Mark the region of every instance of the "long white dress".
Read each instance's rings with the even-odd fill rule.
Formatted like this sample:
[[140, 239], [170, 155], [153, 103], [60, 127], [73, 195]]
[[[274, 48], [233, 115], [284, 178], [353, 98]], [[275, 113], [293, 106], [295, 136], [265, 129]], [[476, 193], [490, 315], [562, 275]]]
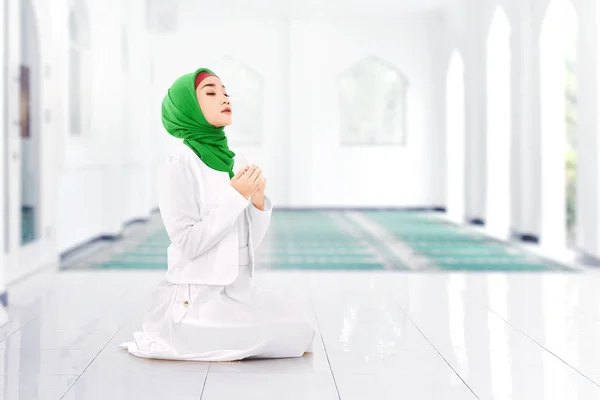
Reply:
[[[295, 306], [281, 298], [265, 294], [254, 285], [249, 260], [248, 235], [248, 221], [244, 212], [236, 219], [239, 232], [239, 275], [233, 283], [226, 286], [175, 284], [163, 281], [153, 294], [151, 307], [144, 319], [141, 331], [134, 333], [134, 341], [120, 345], [134, 355], [149, 358], [203, 361], [230, 361], [251, 358], [278, 358], [299, 357], [311, 350], [315, 330], [312, 324]], [[173, 306], [183, 298], [187, 298], [186, 311], [182, 317]]]

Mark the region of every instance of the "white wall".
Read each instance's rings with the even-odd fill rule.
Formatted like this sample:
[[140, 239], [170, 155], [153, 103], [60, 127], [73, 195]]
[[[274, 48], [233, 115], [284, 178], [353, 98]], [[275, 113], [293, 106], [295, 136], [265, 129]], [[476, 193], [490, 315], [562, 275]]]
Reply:
[[[68, 0], [51, 2], [32, 0], [39, 47], [39, 67], [33, 80], [40, 79], [41, 90], [34, 101], [39, 103], [38, 112], [31, 118], [40, 124], [39, 152], [40, 174], [40, 241], [32, 247], [21, 248], [18, 227], [20, 223], [20, 202], [14, 199], [10, 201], [9, 223], [10, 229], [8, 254], [1, 259], [8, 262], [1, 272], [8, 270], [7, 279], [12, 280], [40, 266], [57, 263], [60, 253], [99, 235], [120, 233], [124, 222], [133, 218], [147, 217], [155, 202], [151, 183], [151, 166], [154, 154], [149, 117], [149, 67], [150, 51], [144, 24], [144, 0], [116, 1], [87, 1], [92, 45], [91, 59], [92, 111], [91, 129], [78, 138], [68, 134], [68, 55], [69, 45]], [[28, 38], [20, 34], [20, 0], [7, 0], [9, 25], [7, 71], [7, 121], [19, 121], [18, 85], [19, 67], [25, 55], [20, 53], [20, 43]], [[9, 193], [21, 192], [20, 159], [27, 148], [22, 148], [18, 125], [10, 123], [7, 130], [8, 140], [0, 146], [1, 159], [14, 153], [18, 158], [8, 160], [9, 179], [5, 184]], [[130, 75], [128, 93], [123, 93], [123, 73], [121, 69], [120, 32], [122, 24], [126, 26], [130, 42], [130, 69], [137, 72]], [[127, 101], [130, 108], [125, 125], [121, 111]], [[0, 288], [7, 282], [2, 278]]]
[[[267, 175], [270, 195], [278, 206], [417, 206], [438, 205], [441, 197], [435, 194], [431, 184], [438, 159], [427, 150], [434, 140], [433, 85], [430, 50], [430, 31], [437, 21], [436, 17], [368, 17], [349, 16], [335, 19], [310, 15], [288, 17], [275, 13], [257, 13], [250, 11], [212, 10], [187, 3], [187, 8], [182, 8], [180, 16], [183, 25], [177, 33], [160, 39], [161, 57], [157, 62], [157, 74], [160, 78], [160, 90], [165, 91], [174, 79], [201, 66], [211, 67], [211, 62], [227, 55], [257, 71], [265, 78], [264, 142], [261, 147], [235, 146], [235, 137], [229, 137], [232, 148], [262, 165]], [[341, 148], [339, 144], [339, 112], [336, 76], [353, 64], [368, 56], [379, 57], [404, 72], [409, 80], [408, 107], [408, 147], [356, 147]], [[203, 15], [202, 23], [189, 19], [186, 15]], [[228, 87], [235, 110], [235, 87]], [[159, 140], [174, 143], [167, 138]]]
[[[191, 8], [181, 8], [180, 13], [181, 24], [177, 33], [155, 38], [153, 43], [161, 49], [160, 58], [156, 59], [155, 67], [157, 79], [154, 112], [160, 122], [160, 103], [168, 88], [180, 75], [192, 72], [201, 67], [213, 68], [212, 65], [224, 57], [231, 57], [241, 64], [257, 71], [264, 77], [265, 91], [264, 112], [262, 116], [264, 129], [262, 146], [238, 146], [234, 135], [228, 137], [229, 143], [234, 152], [244, 154], [250, 161], [260, 164], [265, 172], [268, 182], [268, 192], [276, 204], [280, 205], [286, 201], [288, 160], [288, 72], [286, 68], [289, 48], [288, 46], [286, 22], [282, 16], [249, 14], [202, 10], [202, 23], [188, 17], [200, 12]], [[172, 137], [160, 126], [158, 133], [160, 143], [166, 143], [162, 148], [166, 149], [179, 141]], [[243, 89], [230, 86], [224, 78], [233, 105], [235, 122], [236, 92]]]
[[[467, 108], [467, 218], [472, 219], [485, 219], [485, 164], [486, 106], [485, 45], [493, 11], [497, 5], [502, 6], [511, 23], [512, 71], [512, 114], [511, 119], [513, 145], [512, 156], [512, 208], [511, 225], [513, 232], [540, 236], [542, 223], [540, 211], [543, 200], [541, 194], [541, 135], [540, 86], [538, 79], [540, 72], [539, 58], [540, 48], [539, 39], [542, 22], [550, 0], [517, 0], [485, 1], [465, 0], [463, 6], [447, 10], [445, 17], [448, 41], [446, 51], [455, 47], [463, 49], [465, 60]], [[585, 253], [596, 256], [600, 256], [600, 243], [598, 187], [600, 172], [597, 160], [598, 148], [598, 79], [597, 60], [598, 48], [597, 11], [595, 2], [573, 0], [579, 19], [578, 71], [579, 89], [579, 137], [580, 143], [578, 169], [578, 247]], [[447, 62], [441, 68], [448, 68]]]
[[[118, 235], [127, 220], [147, 217], [154, 205], [154, 197], [150, 190], [149, 179], [153, 151], [150, 140], [151, 128], [148, 118], [149, 74], [149, 45], [145, 34], [143, 1], [130, 1], [125, 3], [116, 0], [107, 2], [87, 1], [91, 34], [92, 98], [91, 131], [83, 133], [81, 137], [72, 136], [63, 130], [63, 145], [65, 152], [62, 165], [57, 214], [58, 251], [63, 251], [99, 235]], [[123, 70], [121, 56], [121, 27], [126, 25], [129, 53], [129, 74]], [[61, 68], [64, 78], [62, 86], [67, 94], [67, 71], [66, 63]], [[69, 113], [63, 108], [61, 115], [66, 127]], [[67, 55], [68, 47], [63, 42], [62, 53]], [[66, 15], [62, 14], [63, 22], [66, 27]], [[62, 37], [68, 37], [65, 30]]]
[[[30, 2], [34, 14], [32, 20], [35, 27], [30, 27], [38, 32], [37, 45], [38, 54], [21, 54], [21, 44], [26, 38], [22, 36], [21, 23], [22, 0], [6, 0], [7, 17], [6, 21], [8, 34], [1, 39], [6, 40], [7, 56], [2, 65], [6, 80], [2, 95], [6, 97], [6, 106], [2, 108], [6, 120], [0, 150], [3, 160], [3, 186], [2, 195], [8, 194], [8, 203], [4, 203], [2, 225], [7, 227], [7, 252], [0, 253], [3, 263], [0, 282], [0, 291], [4, 289], [7, 282], [18, 277], [43, 264], [47, 264], [56, 260], [57, 256], [53, 234], [55, 205], [54, 198], [55, 186], [52, 185], [57, 175], [56, 158], [61, 147], [57, 140], [61, 131], [60, 119], [55, 117], [60, 114], [60, 104], [62, 93], [49, 77], [55, 65], [54, 58], [60, 59], [55, 42], [51, 39], [57, 37], [50, 22], [61, 8], [59, 3], [52, 10], [46, 2], [34, 0]], [[32, 102], [32, 130], [38, 123], [38, 133], [37, 142], [39, 158], [31, 161], [30, 170], [37, 169], [36, 165], [41, 166], [38, 191], [39, 201], [36, 218], [39, 222], [39, 236], [41, 240], [37, 244], [27, 246], [27, 251], [21, 251], [21, 203], [22, 199], [21, 163], [28, 150], [27, 145], [23, 146], [18, 122], [20, 118], [20, 66], [24, 60], [29, 61], [38, 58], [31, 77], [33, 94], [37, 96]], [[35, 81], [39, 84], [39, 91], [35, 92]]]
[[[431, 183], [435, 166], [434, 155], [427, 150], [433, 142], [434, 117], [432, 96], [433, 75], [431, 67], [430, 30], [435, 20], [425, 17], [403, 18], [347, 17], [342, 19], [322, 18], [309, 18], [293, 20], [291, 25], [292, 85], [290, 138], [291, 142], [291, 204], [307, 206], [418, 206], [437, 205]], [[339, 147], [340, 128], [338, 98], [336, 81], [340, 73], [367, 56], [378, 57], [393, 65], [406, 75], [409, 82], [407, 106], [407, 147], [361, 146]]]

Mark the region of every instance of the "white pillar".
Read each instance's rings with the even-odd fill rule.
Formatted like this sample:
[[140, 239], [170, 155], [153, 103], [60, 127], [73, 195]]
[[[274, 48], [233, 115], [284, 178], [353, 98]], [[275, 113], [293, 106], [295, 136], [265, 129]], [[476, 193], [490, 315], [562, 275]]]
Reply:
[[[7, 146], [6, 135], [7, 129], [6, 112], [6, 88], [5, 75], [1, 73], [0, 78], [0, 289], [4, 290], [4, 276], [6, 268], [6, 241], [8, 218], [6, 212], [5, 203], [7, 190], [6, 186], [8, 183], [6, 177], [6, 156]], [[6, 13], [7, 9], [7, 0], [0, 0], [0, 70], [3, 70], [6, 63], [6, 41], [8, 36], [7, 17]]]
[[455, 51], [452, 55], [448, 70], [446, 86], [446, 130], [447, 134], [446, 143], [447, 160], [446, 173], [447, 211], [449, 219], [463, 224], [465, 217], [465, 143], [464, 70], [464, 64], [460, 53]]
[[566, 243], [565, 180], [565, 137], [566, 133], [565, 114], [565, 57], [568, 44], [565, 37], [564, 26], [556, 15], [552, 12], [543, 24], [540, 45], [540, 79], [541, 133], [540, 137], [541, 175], [541, 192], [540, 243], [546, 250], [554, 250], [564, 248]]
[[582, 6], [579, 10], [578, 67], [578, 142], [577, 223], [577, 245], [584, 253], [600, 258], [600, 163], [598, 159], [600, 152], [600, 126], [598, 122], [598, 114], [600, 110], [600, 86], [598, 69], [600, 65], [598, 61], [600, 34], [596, 24], [600, 21], [600, 9], [595, 2], [582, 1], [577, 5]]
[[465, 115], [466, 137], [466, 157], [465, 161], [466, 167], [465, 183], [466, 187], [465, 212], [467, 220], [483, 220], [485, 216], [485, 165], [486, 161], [485, 146], [485, 130], [486, 122], [485, 118], [486, 96], [485, 86], [486, 78], [485, 68], [486, 64], [485, 56], [486, 52], [485, 39], [486, 27], [481, 23], [482, 6], [473, 4], [469, 9], [468, 20], [468, 26], [474, 27], [472, 35], [477, 39], [467, 41], [467, 50], [465, 54], [465, 85], [466, 111]]
[[498, 238], [504, 239], [509, 236], [511, 213], [511, 183], [510, 179], [511, 169], [511, 67], [510, 24], [506, 15], [502, 9], [497, 9], [492, 22], [486, 43], [486, 98], [486, 108], [485, 149], [486, 153], [485, 174], [485, 219], [487, 231]]
[[520, 51], [517, 55], [519, 62], [518, 82], [515, 86], [515, 96], [520, 99], [518, 106], [519, 112], [517, 133], [519, 150], [519, 206], [520, 210], [518, 223], [515, 227], [519, 234], [539, 236], [539, 217], [537, 211], [540, 197], [539, 192], [539, 149], [537, 145], [539, 138], [537, 134], [539, 125], [537, 117], [539, 113], [539, 55], [537, 43], [539, 43], [538, 31], [532, 22], [532, 13], [528, 3], [522, 2], [519, 8], [520, 20], [524, 22], [519, 25], [520, 36], [519, 34]]

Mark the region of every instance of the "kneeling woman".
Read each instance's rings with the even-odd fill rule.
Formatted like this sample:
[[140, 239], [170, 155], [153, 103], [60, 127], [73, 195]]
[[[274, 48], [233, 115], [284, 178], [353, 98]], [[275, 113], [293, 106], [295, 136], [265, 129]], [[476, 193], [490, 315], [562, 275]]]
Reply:
[[160, 168], [158, 183], [158, 203], [163, 222], [171, 241], [168, 251], [168, 270], [164, 279], [153, 294], [151, 307], [144, 319], [141, 331], [134, 333], [134, 341], [121, 345], [135, 356], [150, 358], [204, 361], [228, 361], [249, 358], [273, 358], [298, 357], [309, 351], [314, 335], [314, 327], [294, 306], [279, 298], [268, 296], [257, 289], [253, 283], [255, 249], [262, 241], [270, 222], [272, 205], [265, 193], [266, 182], [259, 168], [246, 162], [229, 149], [223, 126], [231, 125], [231, 104], [221, 80], [208, 69], [200, 69], [176, 80], [162, 102], [162, 122], [168, 133], [183, 141]]

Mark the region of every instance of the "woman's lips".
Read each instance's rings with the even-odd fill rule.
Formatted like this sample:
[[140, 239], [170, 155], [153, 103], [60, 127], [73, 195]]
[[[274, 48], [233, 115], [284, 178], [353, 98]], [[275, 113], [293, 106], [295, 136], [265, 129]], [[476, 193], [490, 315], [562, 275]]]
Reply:
[[231, 114], [231, 109], [229, 108], [227, 108], [223, 110], [222, 113]]

